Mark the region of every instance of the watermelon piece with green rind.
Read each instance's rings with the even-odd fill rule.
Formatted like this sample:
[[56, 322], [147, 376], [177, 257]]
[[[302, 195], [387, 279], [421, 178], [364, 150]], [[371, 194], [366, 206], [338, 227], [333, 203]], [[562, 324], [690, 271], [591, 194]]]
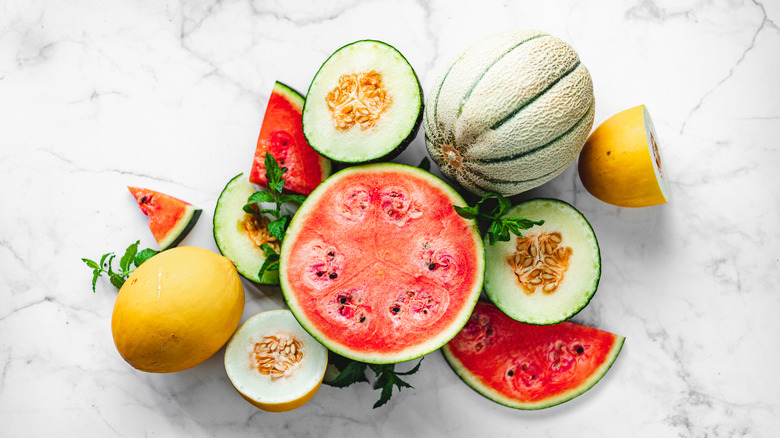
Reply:
[[595, 385], [608, 371], [621, 351], [625, 338], [608, 332], [570, 322], [563, 322], [553, 325], [534, 325], [522, 323], [509, 318], [491, 303], [480, 301], [469, 321], [456, 337], [443, 347], [442, 351], [448, 363], [462, 380], [482, 395], [500, 404], [517, 409], [531, 410], [547, 408], [570, 400], [582, 394]]
[[159, 192], [147, 189], [135, 187], [127, 187], [136, 200], [142, 212], [149, 217], [149, 227], [161, 251], [174, 247], [181, 243], [194, 226], [201, 214], [202, 210], [184, 201], [169, 195]]
[[314, 191], [302, 204], [287, 230], [280, 254], [280, 284], [288, 305], [303, 327], [332, 351], [354, 360], [370, 363], [393, 363], [412, 359], [439, 348], [453, 337], [467, 321], [481, 291], [484, 273], [484, 251], [476, 222], [458, 216], [452, 205], [466, 206], [461, 196], [440, 179], [418, 168], [394, 163], [383, 163], [351, 167], [334, 174]]
[[301, 120], [305, 100], [303, 96], [283, 83], [276, 82], [267, 105], [257, 143], [253, 164], [249, 176], [249, 181], [255, 184], [268, 187], [265, 165], [265, 153], [270, 152], [281, 168], [286, 169], [283, 175], [285, 189], [297, 193], [307, 195], [331, 174], [331, 162], [322, 156], [309, 145], [304, 135]]

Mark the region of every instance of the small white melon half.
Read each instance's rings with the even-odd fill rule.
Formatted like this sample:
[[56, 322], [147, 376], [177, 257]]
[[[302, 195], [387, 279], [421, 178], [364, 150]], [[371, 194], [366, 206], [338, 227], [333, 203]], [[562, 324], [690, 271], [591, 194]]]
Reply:
[[252, 317], [239, 327], [227, 345], [225, 353], [225, 367], [231, 383], [243, 398], [260, 409], [272, 412], [288, 411], [300, 407], [313, 397], [321, 384], [328, 362], [328, 353], [326, 348], [308, 334], [300, 325], [289, 310], [282, 309], [262, 312]]

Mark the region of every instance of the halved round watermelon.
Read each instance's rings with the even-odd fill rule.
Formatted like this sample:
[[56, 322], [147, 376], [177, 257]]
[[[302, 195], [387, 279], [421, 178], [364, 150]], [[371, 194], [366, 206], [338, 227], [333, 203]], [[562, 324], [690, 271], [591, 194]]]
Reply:
[[482, 242], [475, 222], [458, 216], [451, 205], [465, 206], [465, 202], [452, 188], [428, 172], [401, 164], [383, 163], [351, 167], [335, 174], [318, 187], [301, 206], [288, 228], [281, 250], [280, 283], [288, 305], [302, 326], [329, 349], [345, 357], [368, 363], [393, 363], [412, 359], [439, 348], [456, 334], [466, 322], [480, 294], [484, 272], [484, 254]]
[[152, 190], [134, 187], [127, 187], [135, 198], [142, 212], [149, 217], [149, 227], [161, 250], [165, 250], [177, 246], [186, 236], [196, 223], [202, 211], [191, 204], [174, 197]]
[[447, 361], [459, 377], [472, 388], [489, 399], [512, 408], [531, 410], [550, 407], [575, 398], [594, 386], [608, 371], [621, 350], [625, 338], [608, 332], [569, 322], [543, 326], [521, 323], [510, 318], [489, 302], [479, 302], [465, 327], [442, 350]]
[[267, 187], [268, 182], [264, 162], [266, 153], [270, 152], [281, 168], [287, 169], [283, 176], [286, 190], [306, 195], [330, 175], [331, 169], [330, 161], [319, 154], [307, 143], [301, 123], [304, 98], [299, 93], [280, 82], [276, 82], [268, 103], [259, 135], [254, 159], [249, 179], [252, 183]]

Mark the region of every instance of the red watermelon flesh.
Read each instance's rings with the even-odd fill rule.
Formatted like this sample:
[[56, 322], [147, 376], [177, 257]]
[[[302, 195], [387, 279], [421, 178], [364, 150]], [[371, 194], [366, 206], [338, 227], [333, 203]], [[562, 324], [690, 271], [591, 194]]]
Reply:
[[330, 162], [311, 148], [304, 137], [301, 122], [304, 97], [280, 82], [276, 82], [268, 103], [259, 135], [254, 159], [249, 179], [253, 183], [267, 187], [265, 164], [265, 154], [270, 152], [281, 168], [287, 169], [283, 176], [285, 183], [284, 189], [307, 195], [330, 174]]
[[186, 236], [198, 220], [201, 210], [186, 202], [171, 196], [152, 190], [134, 187], [127, 187], [138, 203], [139, 207], [149, 218], [149, 227], [161, 250], [177, 246]]
[[604, 331], [569, 322], [564, 322], [552, 325], [530, 325], [512, 320], [491, 303], [479, 302], [466, 326], [442, 350], [449, 364], [466, 383], [486, 397], [510, 407], [522, 409], [540, 409], [560, 404], [585, 392], [605, 375], [621, 350], [624, 341], [623, 337]]
[[411, 359], [436, 349], [452, 338], [465, 323], [480, 293], [484, 268], [484, 253], [476, 224], [457, 215], [451, 204], [466, 205], [457, 193], [433, 175], [415, 168], [397, 164], [386, 163], [352, 167], [335, 174], [309, 196], [298, 211], [286, 234], [281, 254], [280, 282], [288, 304], [297, 318], [311, 334], [335, 353], [363, 362], [390, 363]]

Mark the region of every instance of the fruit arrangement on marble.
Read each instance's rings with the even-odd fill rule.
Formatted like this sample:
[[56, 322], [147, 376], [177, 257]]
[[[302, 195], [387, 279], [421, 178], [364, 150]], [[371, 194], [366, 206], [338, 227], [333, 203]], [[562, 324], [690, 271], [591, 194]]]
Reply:
[[[322, 383], [337, 387], [367, 382], [380, 392], [375, 408], [387, 403], [396, 389], [408, 388], [425, 355], [440, 350], [455, 373], [476, 392], [499, 404], [518, 409], [545, 409], [579, 396], [604, 377], [621, 351], [624, 337], [568, 321], [596, 295], [602, 270], [600, 247], [594, 229], [575, 205], [556, 199], [528, 199], [513, 204], [509, 198], [544, 184], [576, 163], [581, 183], [595, 198], [618, 207], [647, 207], [668, 202], [669, 194], [656, 131], [646, 107], [639, 105], [610, 117], [593, 131], [596, 100], [591, 76], [575, 50], [561, 39], [534, 29], [495, 34], [463, 50], [441, 71], [424, 99], [419, 79], [409, 61], [392, 45], [374, 40], [357, 41], [335, 50], [314, 75], [305, 96], [280, 82], [274, 85], [263, 118], [252, 161], [227, 182], [216, 203], [211, 225], [219, 252], [179, 245], [198, 220], [201, 209], [175, 197], [152, 190], [129, 187], [160, 248], [139, 250], [139, 241], [129, 246], [114, 268], [115, 253], [84, 261], [93, 272], [92, 289], [104, 274], [118, 290], [111, 326], [116, 349], [129, 366], [144, 372], [167, 373], [193, 368], [224, 349], [225, 370], [238, 395], [260, 409], [273, 412], [297, 409], [313, 397]], [[253, 284], [280, 288], [287, 308], [260, 312], [239, 326], [246, 301], [241, 276]], [[419, 134], [422, 126], [428, 156], [417, 167], [393, 162]], [[445, 179], [430, 172], [431, 159]]]

